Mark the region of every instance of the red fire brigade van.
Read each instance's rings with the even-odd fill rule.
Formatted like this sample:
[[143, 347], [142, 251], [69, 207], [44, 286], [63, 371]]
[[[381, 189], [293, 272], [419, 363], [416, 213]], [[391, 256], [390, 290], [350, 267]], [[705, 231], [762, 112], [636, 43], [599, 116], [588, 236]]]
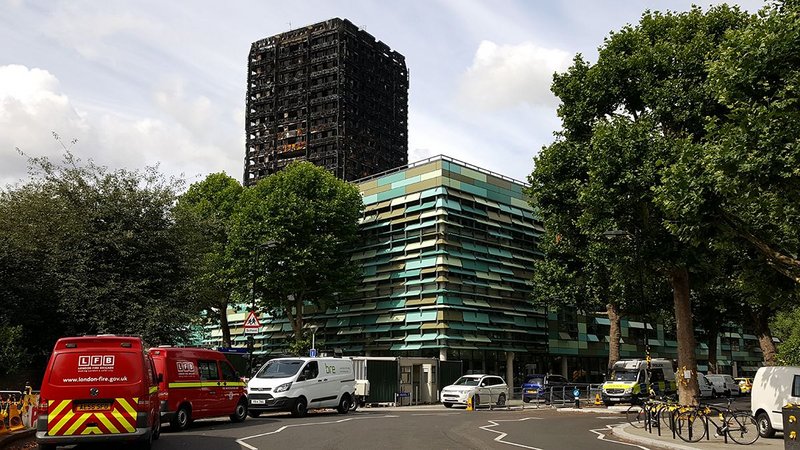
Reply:
[[172, 429], [181, 430], [187, 428], [194, 419], [227, 416], [234, 422], [241, 422], [247, 417], [248, 407], [245, 384], [221, 352], [196, 348], [159, 347], [148, 350], [154, 361], [158, 376], [161, 381], [159, 394], [161, 401], [160, 412], [162, 422], [169, 422]]
[[141, 448], [151, 449], [152, 441], [159, 438], [160, 426], [158, 411], [158, 380], [152, 358], [146, 353], [141, 338], [105, 335], [61, 338], [57, 341], [47, 366], [41, 388], [36, 426], [36, 438], [40, 449], [53, 449], [58, 445], [89, 443], [106, 443], [114, 441], [138, 441]]

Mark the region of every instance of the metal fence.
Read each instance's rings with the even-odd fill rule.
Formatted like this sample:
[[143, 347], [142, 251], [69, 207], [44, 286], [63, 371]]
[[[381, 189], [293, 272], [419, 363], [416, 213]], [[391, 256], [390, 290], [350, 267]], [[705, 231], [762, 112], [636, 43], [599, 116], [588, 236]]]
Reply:
[[577, 388], [578, 393], [577, 397], [582, 407], [589, 404], [594, 404], [598, 394], [602, 397], [602, 384], [575, 383], [558, 386], [553, 386], [540, 390], [535, 394], [528, 393], [526, 398], [523, 397], [523, 393], [521, 388], [515, 388], [513, 398], [523, 400], [523, 407], [537, 407], [548, 406], [559, 407], [574, 406], [576, 399], [575, 392]]

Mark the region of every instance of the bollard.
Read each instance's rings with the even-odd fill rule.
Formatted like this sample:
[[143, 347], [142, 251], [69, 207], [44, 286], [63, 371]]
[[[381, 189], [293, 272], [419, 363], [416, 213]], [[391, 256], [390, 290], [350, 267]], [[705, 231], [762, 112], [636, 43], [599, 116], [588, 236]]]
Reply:
[[576, 386], [573, 392], [575, 408], [579, 409], [580, 407], [580, 391]]

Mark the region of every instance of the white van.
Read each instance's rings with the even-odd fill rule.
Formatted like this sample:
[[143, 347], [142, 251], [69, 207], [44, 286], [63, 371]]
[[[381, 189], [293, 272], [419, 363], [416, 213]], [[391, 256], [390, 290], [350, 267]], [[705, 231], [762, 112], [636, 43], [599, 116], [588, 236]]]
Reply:
[[725, 397], [738, 396], [741, 394], [739, 384], [731, 375], [725, 374], [709, 374], [705, 376], [712, 383], [714, 390], [714, 396], [720, 395], [724, 395]]
[[273, 359], [264, 364], [248, 383], [247, 390], [249, 403], [248, 414], [252, 417], [257, 417], [264, 411], [290, 411], [294, 417], [304, 417], [309, 409], [336, 408], [340, 414], [345, 414], [350, 410], [355, 398], [355, 382], [352, 360], [339, 358], [321, 358], [294, 357]]
[[676, 393], [676, 381], [672, 361], [665, 359], [652, 359], [648, 379], [647, 362], [641, 358], [632, 360], [621, 360], [614, 363], [611, 374], [602, 386], [602, 400], [607, 406], [624, 402], [636, 403], [649, 396], [649, 389], [653, 390], [656, 395], [667, 395]]
[[772, 437], [776, 431], [783, 431], [782, 407], [789, 403], [800, 403], [800, 367], [777, 366], [759, 368], [752, 383], [751, 400], [751, 408], [759, 427], [759, 432], [762, 437]]
[[703, 373], [697, 372], [697, 377], [699, 388], [701, 398], [712, 398], [716, 396], [716, 392], [713, 385]]

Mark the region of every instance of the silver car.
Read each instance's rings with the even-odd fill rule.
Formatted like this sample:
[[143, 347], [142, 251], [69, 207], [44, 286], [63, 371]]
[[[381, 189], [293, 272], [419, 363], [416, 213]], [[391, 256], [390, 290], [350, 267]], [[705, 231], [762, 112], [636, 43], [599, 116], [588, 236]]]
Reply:
[[441, 401], [444, 406], [449, 408], [455, 405], [466, 405], [471, 398], [473, 407], [484, 406], [505, 406], [507, 400], [509, 395], [508, 391], [508, 387], [503, 378], [494, 375], [476, 374], [462, 376], [456, 382], [451, 385], [444, 387], [441, 392]]

